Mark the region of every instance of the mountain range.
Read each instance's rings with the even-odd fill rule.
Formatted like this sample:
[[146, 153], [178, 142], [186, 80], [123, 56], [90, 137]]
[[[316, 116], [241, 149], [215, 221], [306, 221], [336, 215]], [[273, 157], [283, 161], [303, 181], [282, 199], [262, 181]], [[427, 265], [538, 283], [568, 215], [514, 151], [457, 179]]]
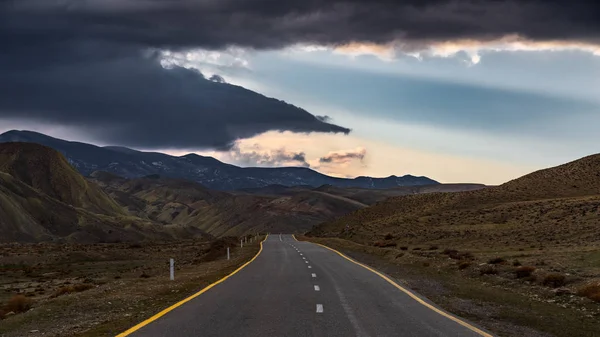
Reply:
[[96, 171], [84, 178], [60, 152], [46, 146], [34, 143], [9, 142], [0, 144], [0, 241], [116, 242], [123, 241], [163, 240], [202, 237], [238, 236], [261, 232], [304, 232], [310, 230], [313, 225], [328, 221], [394, 196], [442, 191], [459, 191], [485, 188], [485, 185], [463, 184], [396, 187], [392, 189], [345, 188], [325, 185], [316, 188], [306, 185], [289, 187], [277, 185], [233, 191], [212, 190], [194, 181], [151, 175], [139, 178], [125, 178], [109, 172]]
[[240, 167], [224, 163], [212, 157], [189, 154], [179, 157], [157, 152], [144, 152], [117, 146], [101, 147], [85, 143], [68, 141], [29, 131], [18, 131], [14, 130], [0, 134], [0, 143], [11, 142], [36, 143], [50, 147], [60, 152], [67, 158], [68, 162], [84, 176], [89, 176], [96, 171], [110, 172], [125, 178], [138, 178], [150, 175], [195, 181], [210, 189], [227, 191], [252, 188], [260, 188], [272, 185], [318, 187], [322, 185], [330, 185], [340, 187], [348, 187], [382, 189], [404, 186], [435, 185], [440, 183], [427, 177], [407, 175], [398, 177], [393, 175], [385, 178], [359, 177], [352, 179], [337, 178], [325, 175], [305, 167], [286, 167], [276, 168]]

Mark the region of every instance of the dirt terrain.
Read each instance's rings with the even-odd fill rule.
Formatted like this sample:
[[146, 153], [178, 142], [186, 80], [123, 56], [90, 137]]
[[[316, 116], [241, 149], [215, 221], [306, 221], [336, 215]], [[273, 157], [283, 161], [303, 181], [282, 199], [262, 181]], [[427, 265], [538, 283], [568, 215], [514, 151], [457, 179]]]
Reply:
[[537, 337], [558, 336], [563, 337], [600, 336], [600, 304], [587, 296], [600, 288], [600, 251], [596, 248], [590, 247], [552, 251], [533, 249], [523, 251], [518, 249], [502, 251], [471, 249], [465, 246], [457, 250], [441, 246], [411, 245], [385, 248], [359, 244], [351, 241], [337, 238], [321, 238], [297, 236], [298, 239], [321, 243], [336, 249], [393, 277], [401, 284], [425, 296], [448, 311], [470, 320], [493, 332], [496, 336], [515, 337]]
[[[258, 239], [239, 249], [239, 238], [224, 238], [212, 241], [184, 241], [164, 243], [121, 244], [53, 244], [49, 243], [29, 244], [0, 244], [0, 336], [109, 336], [121, 332], [158, 312], [173, 303], [190, 295], [234, 270], [257, 253], [259, 248]], [[175, 258], [175, 281], [169, 281], [169, 258]], [[231, 260], [226, 260], [226, 249], [231, 246]]]
[[[558, 336], [587, 336], [600, 335], [599, 323], [600, 307], [600, 155], [594, 155], [556, 167], [538, 171], [499, 186], [471, 191], [452, 193], [433, 193], [393, 197], [334, 220], [314, 227], [307, 235], [312, 240], [322, 240], [352, 251], [358, 251], [364, 259], [377, 257], [402, 279], [410, 270], [417, 280], [411, 284], [420, 289], [418, 284], [435, 282], [443, 287], [448, 294], [442, 298], [434, 291], [424, 291], [446, 305], [448, 309], [461, 314], [462, 309], [453, 307], [460, 299], [488, 301], [481, 313], [494, 312], [493, 308], [501, 308], [497, 317], [474, 316], [484, 326], [495, 321], [507, 321]], [[511, 329], [495, 329], [511, 337]]]

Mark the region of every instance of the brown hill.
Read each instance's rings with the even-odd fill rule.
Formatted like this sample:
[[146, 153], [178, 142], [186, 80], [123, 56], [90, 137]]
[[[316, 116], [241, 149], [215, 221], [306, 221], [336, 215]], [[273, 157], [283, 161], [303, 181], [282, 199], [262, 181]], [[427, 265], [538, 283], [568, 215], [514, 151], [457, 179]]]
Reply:
[[108, 194], [133, 215], [166, 224], [176, 224], [186, 227], [199, 229], [215, 236], [230, 235], [240, 235], [259, 232], [282, 232], [287, 233], [307, 231], [315, 224], [337, 217], [367, 206], [354, 200], [300, 187], [288, 188], [282, 186], [247, 192], [229, 193], [210, 190], [195, 182], [156, 177], [136, 179], [125, 179], [100, 172], [95, 172], [90, 179], [103, 187]]
[[77, 242], [82, 243], [151, 240], [162, 240], [207, 235], [196, 228], [184, 227], [176, 224], [162, 225], [149, 220], [127, 215], [118, 205], [96, 185], [87, 181], [69, 166], [63, 156], [49, 148], [33, 144], [8, 143], [0, 145], [0, 242], [23, 241], [35, 242], [42, 241]]
[[305, 186], [288, 187], [280, 185], [274, 185], [256, 189], [247, 189], [231, 193], [212, 191], [197, 183], [189, 181], [151, 177], [136, 179], [126, 179], [102, 172], [95, 172], [90, 179], [103, 187], [108, 194], [133, 215], [166, 224], [177, 224], [185, 227], [196, 228], [216, 236], [229, 235], [233, 236], [259, 232], [281, 232], [286, 233], [303, 232], [311, 229], [313, 225], [336, 218], [368, 206], [364, 201], [371, 203], [396, 195], [481, 188], [486, 187], [482, 185], [461, 184], [442, 186], [401, 188], [390, 190], [371, 190], [356, 188], [341, 188], [325, 186], [316, 189]]
[[16, 179], [7, 173], [0, 172], [0, 242], [30, 242], [49, 241], [85, 243], [102, 242], [137, 241], [149, 239], [171, 239], [179, 237], [187, 237], [195, 235], [203, 235], [200, 231], [193, 229], [182, 229], [175, 226], [162, 226], [133, 217], [121, 216], [116, 217], [97, 214], [71, 206], [49, 196]]
[[495, 247], [518, 243], [524, 246], [531, 245], [565, 243], [600, 243], [600, 223], [598, 219], [600, 212], [600, 155], [594, 155], [560, 166], [535, 172], [502, 185], [473, 191], [453, 193], [433, 193], [395, 197], [360, 210], [339, 219], [316, 226], [309, 234], [319, 236], [340, 236], [364, 243], [373, 242], [390, 236], [399, 244], [444, 244]]
[[35, 143], [0, 143], [0, 171], [7, 173], [22, 182], [52, 197], [69, 205], [86, 209], [92, 212], [109, 215], [113, 214], [125, 214], [117, 204], [112, 200], [97, 186], [86, 181], [67, 161], [63, 155], [52, 149]]

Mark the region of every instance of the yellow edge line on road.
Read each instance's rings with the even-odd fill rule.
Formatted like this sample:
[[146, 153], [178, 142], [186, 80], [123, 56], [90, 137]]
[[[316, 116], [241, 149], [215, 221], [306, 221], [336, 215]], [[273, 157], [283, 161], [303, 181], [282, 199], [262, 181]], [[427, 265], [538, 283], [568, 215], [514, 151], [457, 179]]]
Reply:
[[293, 237], [295, 241], [298, 241], [295, 236], [295, 234], [292, 234], [292, 238]]
[[260, 248], [258, 253], [250, 260], [241, 266], [231, 273], [217, 281], [209, 285], [198, 292], [165, 309], [151, 317], [142, 322], [119, 334], [115, 337], [122, 337], [127, 336], [136, 331], [158, 319], [176, 308], [195, 298], [204, 293], [213, 287], [219, 284], [235, 274], [255, 260], [261, 253], [263, 249], [263, 242], [268, 238], [268, 233], [264, 240], [260, 242]]
[[461, 320], [437, 308], [426, 302], [420, 298], [410, 291], [402, 287], [388, 277], [381, 273], [375, 270], [368, 266], [354, 260], [346, 256], [340, 252], [334, 249], [321, 244], [315, 243], [318, 245], [325, 248], [330, 250], [338, 254], [349, 261], [362, 267], [376, 274], [394, 286], [401, 291], [405, 293], [412, 298], [429, 309], [434, 311], [439, 314], [485, 337], [493, 337], [492, 335], [481, 330], [468, 323]]

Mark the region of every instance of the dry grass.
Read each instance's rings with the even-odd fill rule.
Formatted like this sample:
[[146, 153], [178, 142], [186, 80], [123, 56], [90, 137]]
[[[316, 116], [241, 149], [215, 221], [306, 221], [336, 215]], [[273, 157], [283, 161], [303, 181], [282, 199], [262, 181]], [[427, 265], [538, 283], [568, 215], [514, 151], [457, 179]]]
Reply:
[[471, 267], [471, 263], [469, 262], [462, 262], [458, 265], [458, 269], [461, 270], [463, 270], [469, 267], [470, 265]]
[[515, 274], [517, 278], [526, 278], [532, 276], [533, 272], [535, 272], [536, 268], [537, 267], [529, 266], [521, 266], [515, 269]]
[[543, 278], [542, 283], [545, 286], [556, 288], [566, 285], [566, 276], [562, 274], [553, 273], [547, 275]]
[[[6, 317], [0, 324], [0, 336], [11, 337], [27, 335], [33, 326], [48, 336], [102, 336], [115, 335], [202, 288], [234, 270], [253, 256], [258, 251], [258, 243], [245, 245], [243, 249], [236, 246], [231, 248], [231, 260], [226, 260], [226, 254], [221, 251], [222, 244], [190, 240], [181, 242], [155, 243], [147, 242], [133, 249], [129, 244], [92, 244], [86, 245], [64, 244], [0, 244], [0, 266], [7, 266], [0, 274], [0, 303], [7, 302], [13, 295], [18, 295], [34, 305], [34, 309]], [[168, 263], [170, 257], [175, 259], [175, 281], [169, 281]], [[139, 278], [142, 273], [153, 277]], [[0, 306], [6, 314], [6, 308]]]
[[495, 266], [491, 265], [485, 265], [481, 267], [479, 271], [481, 275], [494, 275], [498, 274], [498, 271]]
[[15, 295], [5, 305], [3, 310], [7, 313], [11, 312], [16, 313], [22, 313], [27, 311], [31, 308], [32, 304], [32, 300], [22, 295]]
[[499, 264], [504, 263], [507, 261], [504, 258], [500, 257], [496, 257], [488, 261], [489, 264]]
[[87, 284], [83, 283], [82, 284], [78, 284], [71, 286], [65, 286], [60, 288], [51, 295], [51, 299], [62, 295], [73, 293], [80, 292], [94, 288], [95, 286], [91, 284]]
[[577, 289], [577, 294], [580, 296], [586, 297], [596, 302], [600, 302], [600, 280], [596, 280], [589, 283], [580, 287], [581, 288]]

